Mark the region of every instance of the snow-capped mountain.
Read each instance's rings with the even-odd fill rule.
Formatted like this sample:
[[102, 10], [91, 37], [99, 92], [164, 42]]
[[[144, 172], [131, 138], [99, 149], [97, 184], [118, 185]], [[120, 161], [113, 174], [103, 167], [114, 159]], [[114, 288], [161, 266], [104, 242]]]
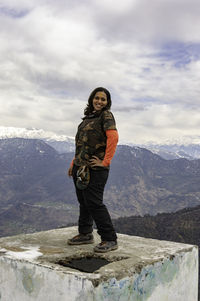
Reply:
[[176, 159], [183, 158], [190, 160], [192, 160], [196, 158], [194, 157], [193, 157], [186, 153], [181, 151], [178, 151], [174, 152], [158, 148], [154, 147], [149, 147], [148, 149], [152, 151], [154, 153], [158, 155], [167, 160], [172, 160]]
[[196, 159], [200, 159], [200, 136], [186, 136], [179, 139], [166, 140], [164, 143], [149, 142], [142, 144], [136, 144], [124, 142], [123, 143], [121, 142], [122, 145], [137, 146], [144, 148], [145, 148], [167, 160], [171, 160], [175, 159], [184, 158], [190, 160]]
[[134, 147], [137, 146], [148, 149], [149, 150], [153, 153], [154, 153], [167, 160], [172, 160], [182, 158], [188, 159], [189, 160], [200, 159], [200, 144], [179, 145], [178, 144], [164, 145], [157, 144], [159, 145], [153, 144], [137, 144], [137, 145], [130, 143], [124, 143], [121, 145], [126, 145]]
[[43, 129], [31, 128], [22, 128], [10, 127], [6, 127], [0, 126], [0, 139], [9, 138], [17, 138], [15, 137], [29, 139], [29, 138], [34, 139], [42, 139], [60, 141], [66, 141], [70, 142], [75, 140], [74, 139], [73, 137], [69, 137], [65, 135], [59, 135], [53, 132], [49, 131], [44, 131]]
[[155, 153], [168, 160], [172, 159], [185, 158], [189, 160], [198, 159], [200, 158], [200, 144], [179, 145], [175, 144], [170, 144], [172, 145], [146, 145], [145, 147], [152, 151], [154, 153]]
[[16, 138], [33, 139], [39, 139], [44, 141], [48, 144], [54, 148], [60, 153], [73, 152], [74, 150], [74, 139], [75, 138], [64, 135], [59, 135], [53, 132], [48, 131], [44, 131], [43, 129], [30, 128], [26, 128], [6, 127], [0, 126], [0, 139]]

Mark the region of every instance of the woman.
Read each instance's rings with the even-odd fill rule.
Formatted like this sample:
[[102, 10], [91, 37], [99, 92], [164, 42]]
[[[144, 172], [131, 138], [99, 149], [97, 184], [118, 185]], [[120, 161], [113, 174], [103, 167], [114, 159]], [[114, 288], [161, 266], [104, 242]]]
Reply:
[[109, 91], [102, 87], [98, 87], [93, 91], [89, 97], [87, 106], [84, 111], [84, 116], [83, 120], [79, 126], [76, 136], [76, 148], [75, 157], [72, 162], [68, 171], [68, 175], [73, 177], [74, 182], [76, 189], [77, 198], [80, 205], [80, 209], [78, 227], [79, 234], [68, 240], [68, 244], [73, 245], [94, 243], [92, 234], [93, 228], [93, 221], [95, 221], [97, 228], [97, 232], [101, 238], [101, 243], [97, 245], [94, 249], [95, 252], [106, 252], [117, 249], [117, 236], [115, 231], [107, 208], [103, 203], [103, 195], [105, 184], [106, 184], [109, 172], [109, 165], [114, 155], [118, 140], [118, 135], [113, 115], [110, 111], [111, 103], [111, 97]]

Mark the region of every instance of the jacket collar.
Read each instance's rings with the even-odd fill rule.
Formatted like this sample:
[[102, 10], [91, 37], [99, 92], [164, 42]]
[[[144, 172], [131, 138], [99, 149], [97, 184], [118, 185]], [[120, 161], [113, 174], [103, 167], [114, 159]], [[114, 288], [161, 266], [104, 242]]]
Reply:
[[97, 117], [99, 117], [103, 111], [102, 110], [99, 112], [93, 112], [88, 115], [87, 115], [82, 118], [83, 120], [87, 119], [91, 119]]

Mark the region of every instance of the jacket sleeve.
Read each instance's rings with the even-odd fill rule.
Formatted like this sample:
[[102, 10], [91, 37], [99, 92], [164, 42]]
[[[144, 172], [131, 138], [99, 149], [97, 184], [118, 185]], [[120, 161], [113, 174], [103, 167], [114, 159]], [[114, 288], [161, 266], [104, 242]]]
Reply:
[[117, 130], [106, 130], [107, 142], [105, 154], [103, 161], [104, 162], [102, 162], [105, 167], [110, 165], [112, 159], [115, 153], [116, 148], [118, 141], [118, 134]]

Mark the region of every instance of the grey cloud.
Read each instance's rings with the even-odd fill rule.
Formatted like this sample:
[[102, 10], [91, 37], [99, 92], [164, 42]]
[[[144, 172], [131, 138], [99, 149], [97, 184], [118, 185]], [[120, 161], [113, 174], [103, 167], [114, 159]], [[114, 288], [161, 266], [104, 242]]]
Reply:
[[29, 13], [29, 10], [25, 9], [15, 9], [3, 6], [0, 6], [0, 15], [2, 15], [12, 18], [21, 18], [25, 16]]
[[144, 106], [140, 105], [142, 106], [137, 105], [139, 106], [113, 106], [113, 111], [118, 112], [123, 112], [138, 111], [143, 111], [147, 110], [147, 108], [144, 104]]
[[38, 84], [39, 84], [40, 89], [40, 93], [47, 96], [51, 94], [51, 97], [58, 97], [63, 99], [70, 98], [76, 98], [81, 100], [86, 101], [88, 97], [88, 90], [87, 82], [82, 81], [74, 79], [67, 79], [59, 78], [59, 76], [57, 73], [57, 77], [48, 77], [42, 78]]
[[128, 41], [134, 41], [136, 40], [145, 42], [149, 41], [149, 42], [161, 39], [162, 41], [166, 39], [170, 40], [175, 38], [180, 39], [188, 38], [186, 39], [193, 39], [194, 33], [195, 32], [200, 30], [200, 18], [199, 20], [200, 9], [199, 0], [193, 0], [190, 1], [186, 0], [179, 1], [181, 0], [168, 1], [152, 0], [150, 5], [148, 0], [135, 1], [135, 3], [126, 13], [120, 14], [98, 10], [93, 10], [93, 17], [100, 34], [100, 36], [106, 37], [108, 41], [114, 42], [117, 40]]
[[12, 116], [13, 118], [22, 119], [28, 119], [29, 117], [29, 109], [28, 105], [24, 104], [17, 105], [15, 104], [10, 104], [9, 107], [9, 109], [3, 109], [4, 113], [3, 114], [3, 118], [5, 119], [7, 115], [7, 117], [11, 117]]

